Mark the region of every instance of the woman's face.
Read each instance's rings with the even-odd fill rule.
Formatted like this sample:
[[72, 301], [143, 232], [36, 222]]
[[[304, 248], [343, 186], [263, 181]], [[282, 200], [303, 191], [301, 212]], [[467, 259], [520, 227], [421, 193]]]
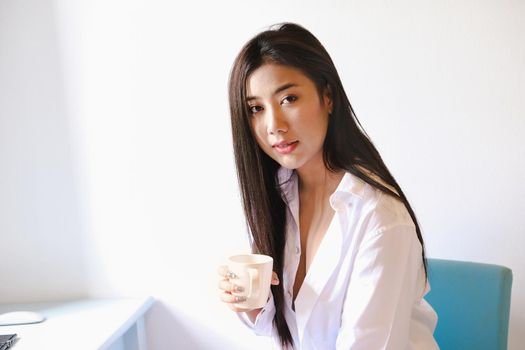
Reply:
[[327, 92], [323, 96], [324, 103], [321, 103], [317, 89], [313, 81], [297, 69], [287, 66], [268, 63], [263, 65], [257, 69], [247, 78], [247, 101], [251, 114], [250, 123], [258, 144], [265, 153], [285, 168], [302, 170], [317, 169], [320, 165], [324, 166], [322, 155], [324, 142], [327, 130], [329, 114], [333, 105]]

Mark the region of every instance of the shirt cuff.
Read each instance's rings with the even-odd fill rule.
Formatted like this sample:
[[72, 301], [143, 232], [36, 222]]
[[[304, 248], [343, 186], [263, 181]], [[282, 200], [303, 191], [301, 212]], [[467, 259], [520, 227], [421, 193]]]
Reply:
[[255, 334], [263, 336], [272, 336], [273, 321], [275, 314], [275, 306], [273, 296], [271, 292], [269, 298], [265, 306], [261, 310], [257, 316], [254, 323], [252, 322], [245, 312], [241, 312], [237, 313], [238, 316], [243, 323], [249, 328], [253, 330]]

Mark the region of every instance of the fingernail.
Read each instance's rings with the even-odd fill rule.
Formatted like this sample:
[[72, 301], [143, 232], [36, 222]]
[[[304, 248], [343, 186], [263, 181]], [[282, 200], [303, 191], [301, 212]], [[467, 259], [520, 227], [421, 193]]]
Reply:
[[234, 285], [234, 291], [237, 292], [243, 292], [244, 290], [245, 289], [241, 286], [236, 285], [235, 287]]
[[246, 297], [240, 296], [236, 296], [235, 298], [236, 302], [242, 302], [246, 301]]

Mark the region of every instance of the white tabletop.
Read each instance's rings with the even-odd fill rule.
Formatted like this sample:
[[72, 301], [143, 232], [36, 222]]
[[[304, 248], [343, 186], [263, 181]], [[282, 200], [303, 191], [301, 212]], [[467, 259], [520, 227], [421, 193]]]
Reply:
[[19, 339], [11, 349], [16, 350], [57, 349], [80, 349], [93, 350], [106, 348], [119, 338], [140, 318], [144, 315], [154, 302], [153, 298], [146, 297], [139, 299], [88, 299], [68, 302], [52, 303], [19, 304], [15, 305], [0, 304], [0, 313], [12, 311], [36, 311], [46, 316], [46, 321], [38, 324], [7, 326], [0, 326], [0, 334], [18, 334]]

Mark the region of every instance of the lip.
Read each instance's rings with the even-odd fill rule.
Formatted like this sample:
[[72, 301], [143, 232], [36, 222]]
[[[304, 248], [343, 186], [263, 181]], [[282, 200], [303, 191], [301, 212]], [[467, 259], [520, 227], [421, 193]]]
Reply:
[[278, 153], [283, 154], [288, 154], [294, 151], [297, 146], [299, 142], [300, 141], [290, 141], [292, 142], [286, 141], [282, 141], [278, 143], [277, 143], [272, 146]]

